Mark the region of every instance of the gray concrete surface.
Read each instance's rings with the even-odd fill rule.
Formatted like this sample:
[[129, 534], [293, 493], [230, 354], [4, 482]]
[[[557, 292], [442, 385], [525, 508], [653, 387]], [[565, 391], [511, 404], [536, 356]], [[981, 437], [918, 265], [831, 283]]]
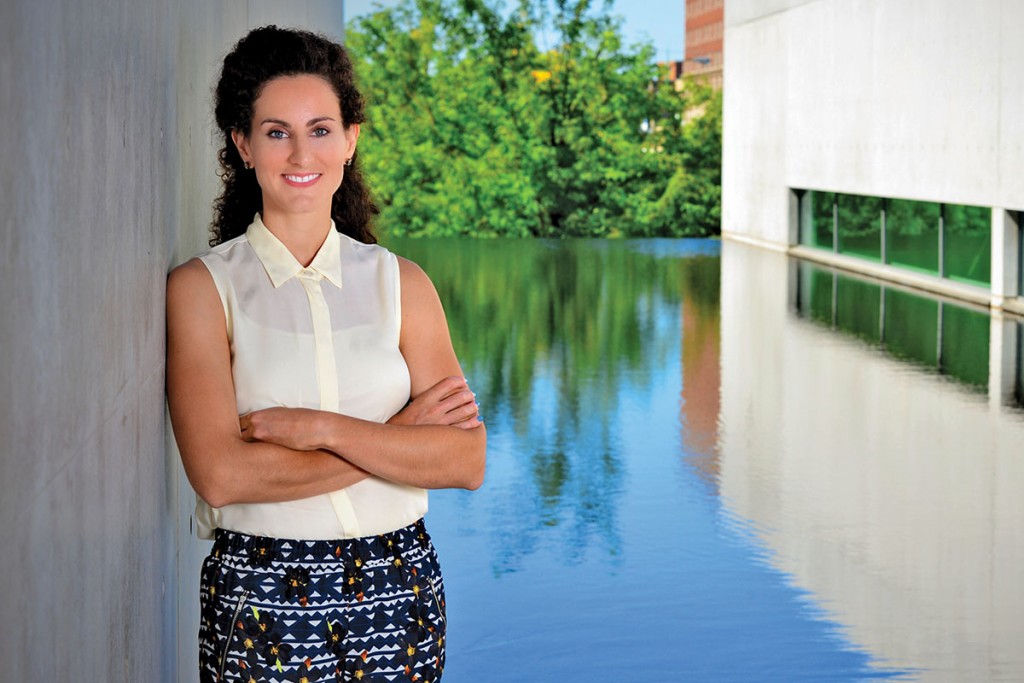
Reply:
[[1019, 39], [1019, 27], [1024, 25], [1024, 4], [1016, 0], [898, 0], [730, 0], [726, 6], [723, 168], [723, 233], [779, 246], [790, 244], [790, 188], [816, 189], [1023, 210], [1024, 206], [1024, 118], [1018, 114], [1024, 107], [1024, 42]]
[[205, 547], [189, 531], [194, 497], [184, 479], [164, 413], [164, 285], [167, 269], [204, 248], [216, 183], [209, 94], [219, 58], [248, 27], [273, 22], [341, 35], [342, 3], [325, 0], [287, 3], [251, 0], [208, 2], [7, 0], [0, 5], [0, 443], [0, 681], [196, 681], [197, 566]]

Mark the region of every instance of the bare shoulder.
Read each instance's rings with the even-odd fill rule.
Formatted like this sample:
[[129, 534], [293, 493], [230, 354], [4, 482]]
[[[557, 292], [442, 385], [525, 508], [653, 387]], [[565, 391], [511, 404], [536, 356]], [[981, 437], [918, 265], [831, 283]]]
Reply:
[[167, 280], [167, 306], [169, 313], [175, 313], [177, 309], [187, 309], [197, 312], [212, 313], [215, 309], [220, 311], [219, 295], [212, 275], [199, 258], [193, 258], [171, 270]]
[[433, 289], [432, 283], [427, 275], [419, 265], [413, 261], [404, 257], [395, 255], [398, 261], [400, 275], [403, 287], [407, 286], [414, 287], [420, 287], [427, 286]]
[[430, 279], [420, 266], [414, 262], [401, 256], [397, 256], [400, 276], [403, 301], [419, 301], [437, 299], [437, 294], [433, 284]]
[[209, 271], [199, 258], [193, 258], [176, 267], [171, 270], [168, 275], [168, 289], [173, 288], [177, 290], [184, 289], [188, 289], [197, 286], [201, 287], [205, 284], [213, 285], [213, 280]]

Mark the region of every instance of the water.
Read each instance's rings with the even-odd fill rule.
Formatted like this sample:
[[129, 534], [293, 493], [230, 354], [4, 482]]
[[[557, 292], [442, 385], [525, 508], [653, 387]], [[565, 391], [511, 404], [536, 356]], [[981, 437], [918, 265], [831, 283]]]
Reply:
[[[666, 240], [595, 242], [390, 240], [387, 245], [423, 265], [444, 301], [456, 349], [483, 409], [489, 433], [488, 480], [478, 492], [434, 491], [428, 521], [445, 567], [449, 616], [447, 681], [859, 681], [873, 679], [953, 681], [1024, 680], [1024, 574], [1024, 421], [1021, 410], [1005, 406], [1019, 390], [1019, 326], [945, 303], [911, 301], [908, 294], [815, 272], [770, 252], [716, 241]], [[977, 358], [995, 360], [986, 379]]]

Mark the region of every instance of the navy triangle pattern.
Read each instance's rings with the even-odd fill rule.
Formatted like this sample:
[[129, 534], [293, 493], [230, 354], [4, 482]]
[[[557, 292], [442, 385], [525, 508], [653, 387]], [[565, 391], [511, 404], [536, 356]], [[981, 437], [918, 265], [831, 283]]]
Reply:
[[445, 658], [445, 618], [444, 587], [435, 551], [422, 521], [381, 536], [331, 541], [301, 541], [269, 538], [218, 530], [213, 549], [201, 572], [200, 682], [241, 681], [248, 683], [316, 683], [346, 681], [414, 681], [418, 683], [440, 682]]

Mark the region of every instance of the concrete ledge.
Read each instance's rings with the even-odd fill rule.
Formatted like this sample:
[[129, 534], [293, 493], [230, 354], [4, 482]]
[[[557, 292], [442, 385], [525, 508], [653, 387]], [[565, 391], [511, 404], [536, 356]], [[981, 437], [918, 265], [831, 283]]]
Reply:
[[[1024, 297], [1017, 297], [1010, 299], [1004, 299], [998, 304], [998, 308], [1003, 311], [1019, 316], [1024, 317]], [[996, 307], [995, 303], [992, 307]]]
[[722, 231], [721, 238], [782, 253], [788, 253], [788, 248], [786, 245], [762, 239], [741, 233]]

